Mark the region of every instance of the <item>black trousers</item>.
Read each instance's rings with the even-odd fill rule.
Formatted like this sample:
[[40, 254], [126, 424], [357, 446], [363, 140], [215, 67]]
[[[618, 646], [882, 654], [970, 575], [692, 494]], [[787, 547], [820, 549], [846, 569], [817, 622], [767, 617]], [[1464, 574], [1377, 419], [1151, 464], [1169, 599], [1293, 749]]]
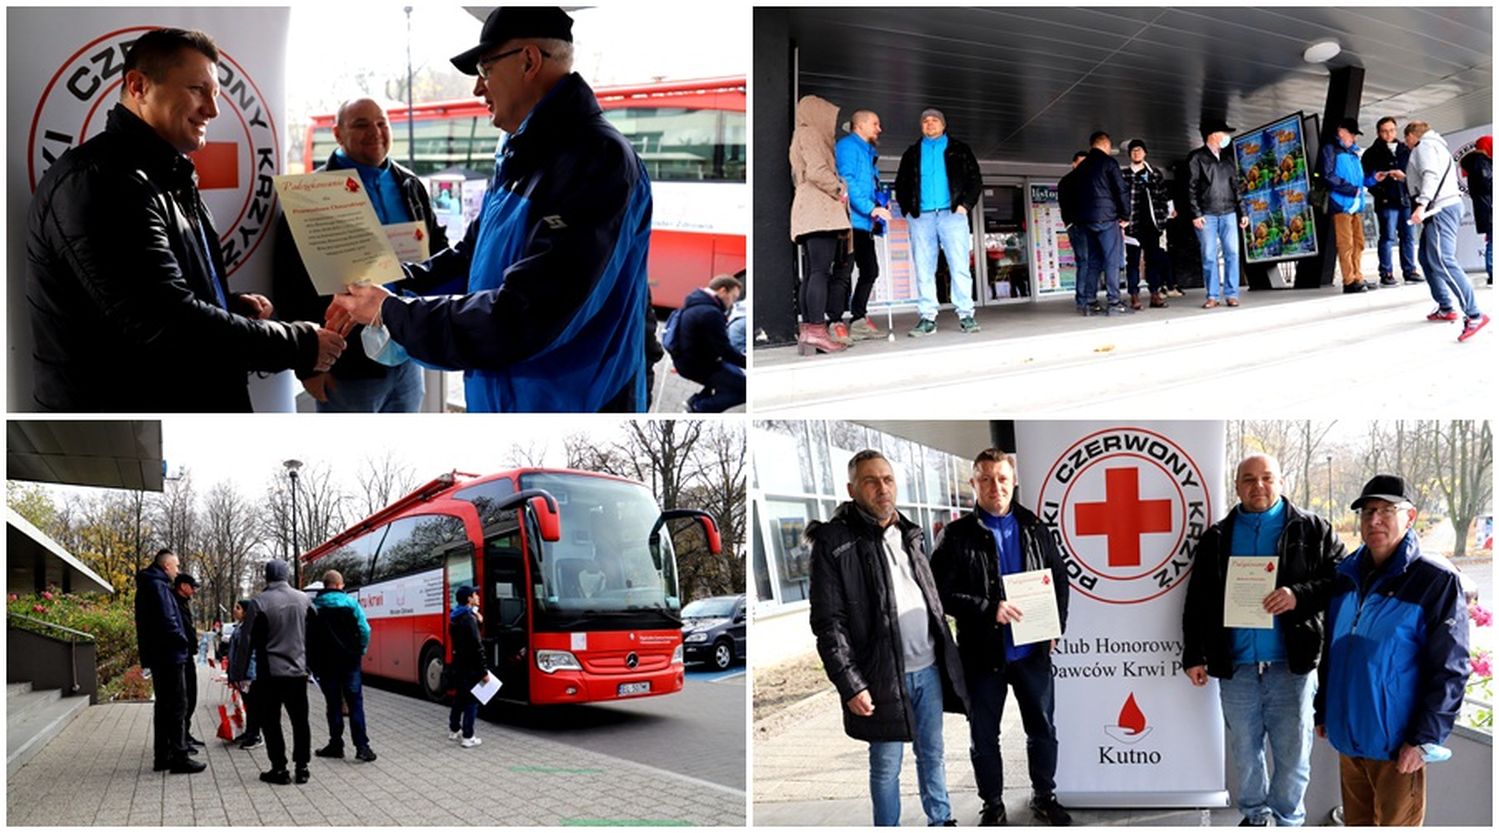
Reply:
[[185, 687], [187, 665], [183, 663], [172, 663], [150, 667], [155, 697], [153, 712], [154, 736], [154, 764], [165, 764], [187, 757], [185, 730], [187, 701]]
[[[851, 320], [856, 321], [867, 316], [867, 303], [879, 275], [879, 269], [874, 234], [855, 229], [853, 233], [853, 247], [852, 256], [839, 256], [828, 302], [828, 315], [831, 320], [840, 320], [845, 309], [844, 303], [852, 286]], [[852, 284], [852, 273], [857, 266], [859, 276], [857, 284]]]
[[804, 256], [800, 304], [802, 323], [823, 325], [828, 322], [829, 295], [833, 288], [834, 279], [840, 248], [845, 242], [842, 232], [818, 232], [802, 236], [801, 240]]
[[184, 678], [185, 708], [184, 713], [184, 740], [192, 736], [192, 724], [198, 701], [198, 681], [195, 664], [191, 659], [183, 666]]
[[259, 702], [261, 698], [259, 695], [260, 689], [258, 682], [252, 681], [248, 691], [242, 691], [240, 695], [245, 711], [245, 725], [242, 736], [248, 739], [261, 737], [260, 724]]
[[284, 706], [292, 726], [293, 744], [292, 761], [300, 768], [307, 766], [311, 756], [311, 741], [307, 692], [308, 682], [306, 677], [267, 677], [256, 681], [256, 699], [260, 713], [260, 722], [268, 757], [273, 770], [284, 770], [287, 765], [286, 748], [281, 719], [281, 711]]
[[1000, 749], [999, 727], [1008, 689], [1014, 690], [1026, 739], [1028, 768], [1033, 792], [1037, 794], [1054, 793], [1058, 748], [1054, 717], [1055, 696], [1050, 655], [1047, 644], [1039, 644], [1031, 655], [1019, 661], [1007, 663], [1002, 672], [965, 669], [969, 696], [970, 755], [979, 794], [985, 804], [1000, 803], [1003, 790], [1003, 770]]

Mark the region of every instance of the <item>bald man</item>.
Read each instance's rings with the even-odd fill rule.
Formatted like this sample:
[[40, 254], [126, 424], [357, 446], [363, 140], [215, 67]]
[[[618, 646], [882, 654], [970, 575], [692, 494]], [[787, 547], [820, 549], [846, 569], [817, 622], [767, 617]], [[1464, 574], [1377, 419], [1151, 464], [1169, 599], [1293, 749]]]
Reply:
[[[382, 226], [423, 221], [432, 253], [448, 247], [445, 231], [435, 220], [427, 190], [415, 173], [389, 158], [392, 136], [387, 114], [378, 102], [367, 97], [345, 101], [338, 109], [333, 133], [337, 146], [318, 172], [348, 170], [358, 173]], [[416, 412], [420, 407], [424, 391], [421, 367], [403, 356], [381, 354], [379, 362], [367, 355], [362, 345], [361, 328], [356, 325], [348, 334], [348, 348], [327, 372], [298, 375], [319, 412]], [[284, 217], [278, 222], [275, 255], [274, 295], [277, 310], [293, 317], [324, 321], [332, 296], [317, 296]]]
[[[1235, 791], [1244, 826], [1267, 826], [1273, 814], [1276, 826], [1300, 826], [1306, 817], [1303, 799], [1309, 779], [1317, 666], [1322, 648], [1322, 613], [1332, 592], [1338, 563], [1346, 554], [1329, 521], [1294, 506], [1283, 495], [1280, 462], [1266, 454], [1251, 454], [1238, 464], [1234, 484], [1240, 505], [1204, 533], [1195, 550], [1183, 616], [1183, 668], [1194, 686], [1206, 686], [1209, 676], [1219, 679], [1219, 695], [1239, 780]], [[1224, 626], [1224, 601], [1229, 559], [1235, 556], [1275, 559], [1275, 589], [1262, 599], [1263, 610], [1273, 617], [1270, 628], [1233, 628]], [[1267, 776], [1264, 748], [1267, 738], [1274, 758], [1274, 776]]]

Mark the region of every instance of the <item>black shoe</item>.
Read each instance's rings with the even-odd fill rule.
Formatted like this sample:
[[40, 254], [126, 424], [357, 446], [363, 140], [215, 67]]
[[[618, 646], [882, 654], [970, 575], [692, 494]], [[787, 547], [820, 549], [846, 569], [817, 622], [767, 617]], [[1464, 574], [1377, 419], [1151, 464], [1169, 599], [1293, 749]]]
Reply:
[[165, 761], [153, 761], [153, 772], [161, 772], [165, 771], [169, 768], [170, 764]]
[[291, 775], [285, 768], [264, 772], [259, 775], [259, 779], [264, 782], [277, 785], [287, 785], [291, 783]]
[[1360, 283], [1350, 284], [1345, 284], [1343, 287], [1343, 294], [1358, 294], [1368, 292], [1367, 286], [1361, 282]]
[[949, 818], [940, 824], [934, 826], [958, 826], [955, 819]]
[[191, 746], [188, 746], [185, 751], [186, 754], [190, 756], [196, 756], [199, 754], [199, 750]]
[[376, 754], [369, 745], [357, 747], [355, 759], [364, 762], [374, 762], [377, 758]]
[[248, 750], [258, 748], [262, 746], [264, 741], [259, 737], [254, 737], [240, 743], [240, 748], [243, 750]]
[[1263, 815], [1252, 817], [1247, 817], [1242, 820], [1238, 826], [1268, 826], [1268, 817]]
[[1007, 817], [1005, 808], [1002, 803], [999, 804], [985, 804], [982, 810], [979, 822], [979, 826], [1007, 826]]
[[310, 773], [306, 766], [297, 767], [295, 772], [294, 781], [297, 784], [306, 784], [310, 779]]
[[1054, 794], [1034, 795], [1029, 804], [1030, 808], [1037, 819], [1051, 826], [1071, 826], [1072, 822], [1071, 816], [1060, 804]]
[[1379, 281], [1380, 285], [1388, 287], [1393, 286], [1397, 286], [1400, 282], [1395, 279], [1393, 275], [1386, 275], [1381, 277]]
[[203, 741], [189, 734], [186, 738], [188, 744], [200, 747], [206, 747], [206, 743]]
[[1417, 275], [1408, 275], [1404, 277], [1404, 282], [1408, 284], [1413, 284], [1424, 283], [1425, 281], [1424, 277]]
[[207, 764], [184, 757], [183, 758], [172, 761], [166, 770], [172, 774], [191, 774], [201, 772], [207, 768]]
[[317, 757], [342, 759], [345, 755], [344, 748], [341, 744], [330, 743], [326, 746], [313, 752]]

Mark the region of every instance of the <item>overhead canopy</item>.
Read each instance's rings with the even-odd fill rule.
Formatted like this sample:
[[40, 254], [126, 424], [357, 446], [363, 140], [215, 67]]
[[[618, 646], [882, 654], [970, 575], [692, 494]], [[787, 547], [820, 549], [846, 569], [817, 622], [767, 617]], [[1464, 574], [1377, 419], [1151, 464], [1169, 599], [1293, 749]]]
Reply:
[[857, 420], [863, 426], [910, 440], [924, 446], [946, 452], [965, 459], [971, 459], [979, 452], [994, 445], [991, 422], [979, 420], [960, 421], [956, 420]]
[[[1250, 129], [1297, 110], [1320, 115], [1327, 104], [1329, 68], [1353, 64], [1365, 68], [1360, 121], [1369, 140], [1378, 117], [1421, 118], [1441, 132], [1490, 123], [1492, 116], [1492, 10], [1488, 5], [1463, 8], [1220, 8], [794, 8], [786, 10], [790, 39], [797, 50], [799, 94], [817, 94], [841, 106], [840, 121], [860, 106], [878, 110], [885, 130], [884, 154], [895, 154], [919, 137], [919, 113], [928, 106], [944, 110], [952, 134], [970, 144], [979, 159], [1064, 163], [1094, 130], [1107, 130], [1119, 147], [1129, 138], [1143, 138], [1156, 160], [1179, 159], [1201, 142], [1198, 127], [1204, 116], [1225, 116], [1232, 127]], [[1326, 65], [1305, 63], [1302, 53], [1311, 42], [1335, 38], [1343, 51]], [[784, 59], [757, 51], [756, 62]]]
[[7, 422], [7, 479], [157, 492], [162, 491], [165, 471], [162, 449], [161, 422], [153, 420], [93, 420], [89, 421], [39, 420], [12, 420]]
[[114, 589], [109, 583], [16, 512], [7, 507], [7, 591], [11, 593], [30, 593], [52, 585], [69, 592], [92, 592], [113, 593]]

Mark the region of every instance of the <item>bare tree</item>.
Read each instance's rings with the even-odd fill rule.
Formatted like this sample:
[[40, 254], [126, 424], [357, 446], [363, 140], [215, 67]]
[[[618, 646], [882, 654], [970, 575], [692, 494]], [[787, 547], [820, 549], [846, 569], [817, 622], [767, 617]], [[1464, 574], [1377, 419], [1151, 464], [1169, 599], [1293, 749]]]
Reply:
[[233, 603], [245, 592], [244, 579], [252, 567], [255, 553], [262, 541], [254, 519], [254, 511], [246, 500], [230, 482], [220, 482], [211, 488], [205, 498], [202, 519], [201, 549], [196, 555], [198, 577], [204, 586], [199, 592], [199, 612], [215, 617], [232, 608]]
[[155, 502], [156, 531], [159, 545], [180, 553], [190, 552], [196, 544], [199, 522], [197, 511], [197, 497], [189, 471], [184, 471], [179, 477], [166, 479], [162, 493]]
[[701, 464], [693, 459], [692, 453], [701, 436], [705, 422], [690, 420], [640, 420], [627, 423], [625, 429], [625, 449], [634, 469], [631, 476], [651, 486], [663, 508], [679, 508], [683, 486], [697, 476]]
[[744, 593], [745, 579], [744, 544], [746, 532], [746, 478], [747, 458], [743, 428], [729, 423], [704, 423], [700, 440], [693, 449], [695, 479], [682, 490], [683, 503], [703, 509], [713, 516], [719, 528], [722, 540], [722, 552], [714, 556], [696, 536], [681, 535], [687, 542], [678, 549], [682, 589], [686, 597]]
[[389, 505], [412, 491], [416, 484], [416, 475], [412, 467], [397, 460], [392, 451], [388, 449], [381, 458], [366, 458], [360, 468], [357, 491], [355, 501], [361, 516], [369, 516]]
[[1461, 558], [1465, 554], [1468, 531], [1474, 517], [1492, 505], [1492, 464], [1493, 446], [1491, 429], [1486, 421], [1452, 421], [1436, 427], [1434, 438], [1437, 464], [1436, 486], [1445, 502], [1448, 516], [1455, 532], [1454, 558]]
[[533, 440], [523, 443], [514, 441], [510, 446], [508, 458], [510, 467], [539, 467], [545, 465], [545, 457], [548, 445], [545, 440], [537, 441]]

